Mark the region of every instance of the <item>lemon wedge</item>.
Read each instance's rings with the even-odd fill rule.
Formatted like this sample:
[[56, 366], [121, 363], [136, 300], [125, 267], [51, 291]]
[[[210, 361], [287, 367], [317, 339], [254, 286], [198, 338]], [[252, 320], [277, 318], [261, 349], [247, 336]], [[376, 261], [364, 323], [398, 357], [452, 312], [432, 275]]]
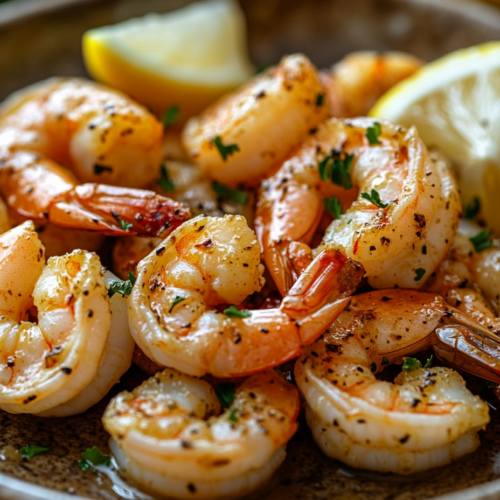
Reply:
[[407, 127], [414, 124], [426, 145], [438, 145], [453, 162], [456, 167], [464, 207], [478, 197], [480, 201], [480, 217], [496, 235], [500, 234], [500, 42], [492, 42], [452, 53], [425, 66], [412, 76], [398, 84], [381, 97], [370, 112], [370, 116], [384, 118]]
[[204, 109], [221, 95], [239, 85], [250, 77], [254, 71], [247, 54], [245, 18], [238, 5], [230, 0], [212, 0], [193, 4], [182, 9], [166, 14], [152, 14], [110, 26], [93, 29], [85, 33], [82, 41], [84, 58], [88, 72], [97, 80], [125, 92], [160, 115], [173, 106], [178, 106], [181, 122]]

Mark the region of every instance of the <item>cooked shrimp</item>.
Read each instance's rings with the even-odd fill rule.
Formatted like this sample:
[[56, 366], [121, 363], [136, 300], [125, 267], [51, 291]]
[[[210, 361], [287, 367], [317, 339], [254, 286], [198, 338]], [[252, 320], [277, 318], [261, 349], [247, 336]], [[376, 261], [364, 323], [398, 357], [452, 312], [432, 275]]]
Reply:
[[112, 437], [111, 448], [118, 463], [129, 478], [153, 494], [167, 495], [174, 498], [219, 499], [244, 495], [266, 482], [286, 457], [285, 446], [297, 428], [296, 420], [299, 408], [298, 390], [272, 371], [248, 377], [236, 390], [234, 400], [226, 410], [222, 410], [212, 387], [208, 382], [188, 376], [171, 369], [166, 369], [145, 382], [132, 392], [123, 392], [112, 400], [103, 417], [103, 424]]
[[426, 286], [428, 290], [438, 293], [444, 297], [448, 303], [460, 310], [483, 326], [488, 328], [495, 333], [500, 333], [500, 319], [495, 315], [495, 310], [498, 306], [498, 298], [500, 291], [500, 270], [498, 264], [500, 260], [500, 250], [493, 247], [477, 253], [469, 237], [479, 234], [483, 229], [476, 225], [467, 221], [461, 221], [458, 233], [455, 237], [445, 258], [441, 263]]
[[367, 293], [353, 297], [350, 305], [337, 319], [322, 338], [305, 349], [295, 368], [296, 381], [307, 402], [307, 419], [316, 440], [325, 453], [355, 467], [405, 474], [440, 466], [476, 449], [479, 444], [477, 432], [489, 422], [488, 405], [469, 392], [460, 376], [449, 368], [419, 368], [401, 373], [393, 383], [377, 380], [375, 374], [387, 364], [401, 361], [402, 357], [432, 346], [438, 356], [467, 371], [494, 381], [500, 381], [500, 344], [499, 339], [449, 306], [437, 295], [418, 291], [390, 289]]
[[9, 230], [11, 226], [6, 206], [1, 197], [0, 199], [0, 234], [1, 234]]
[[[259, 181], [269, 173], [273, 165], [283, 160], [290, 151], [299, 146], [310, 130], [319, 125], [328, 115], [327, 107], [323, 102], [323, 89], [317, 70], [305, 56], [299, 54], [284, 57], [279, 65], [256, 77], [234, 93], [223, 98], [198, 117], [192, 118], [187, 124], [183, 133], [183, 142], [190, 156], [205, 169], [209, 177], [226, 184], [234, 185], [240, 182], [255, 183]], [[223, 155], [219, 149], [231, 146], [233, 154], [228, 156]], [[217, 140], [221, 141], [217, 147]]]
[[0, 149], [7, 149], [11, 152], [31, 152], [39, 154], [71, 169], [80, 181], [110, 184], [128, 187], [144, 187], [157, 177], [163, 149], [163, 126], [150, 112], [127, 96], [118, 91], [87, 80], [76, 78], [54, 78], [29, 87], [13, 94], [0, 108]]
[[[68, 165], [84, 180], [116, 180], [123, 184], [137, 184], [134, 178], [141, 179], [140, 171], [146, 172], [139, 184], [146, 183], [157, 176], [162, 151], [161, 128], [155, 118], [120, 94], [83, 80], [55, 79], [44, 83], [13, 97], [2, 107], [0, 117], [0, 194], [14, 213], [42, 224], [47, 221], [63, 227], [81, 229], [113, 235], [135, 234], [155, 236], [166, 228], [173, 228], [190, 216], [185, 207], [150, 191], [88, 183], [80, 185], [72, 173], [60, 165]], [[90, 168], [95, 173], [85, 172]]]
[[[337, 248], [364, 266], [369, 283], [376, 288], [397, 287], [420, 288], [443, 258], [458, 226], [460, 204], [455, 180], [443, 161], [430, 157], [415, 128], [409, 130], [367, 118], [349, 120], [331, 119], [319, 127], [294, 156], [286, 161], [276, 174], [262, 184], [256, 215], [255, 226], [268, 269], [282, 294], [287, 292], [307, 262], [308, 245], [323, 214], [323, 199], [334, 196], [341, 200], [343, 214], [331, 223], [326, 231], [321, 248]], [[367, 135], [368, 129], [376, 127], [380, 125], [379, 144], [370, 145]], [[378, 205], [363, 198], [374, 194], [380, 198]]]
[[[124, 337], [129, 334], [123, 306], [113, 308], [116, 315], [111, 325], [110, 303], [107, 293], [106, 283], [98, 257], [85, 251], [76, 251], [66, 256], [51, 258], [45, 268], [43, 247], [39, 241], [32, 222], [27, 222], [0, 236], [0, 408], [13, 413], [40, 413], [64, 404], [76, 397], [94, 380], [106, 348], [110, 326], [114, 329], [113, 338], [120, 337], [122, 351], [129, 349], [129, 364], [132, 350], [123, 343], [132, 343]], [[116, 380], [116, 375], [111, 367], [106, 367], [99, 382], [94, 385], [94, 390], [100, 390]], [[95, 402], [95, 397], [86, 392], [87, 401], [80, 399], [73, 409], [85, 409]], [[33, 304], [37, 309], [38, 324], [28, 321], [28, 313]], [[65, 414], [73, 413], [69, 407]]]
[[[114, 385], [118, 383], [122, 375], [130, 368], [135, 345], [129, 329], [127, 311], [127, 298], [118, 293], [112, 296], [110, 300], [111, 323], [108, 337], [99, 367], [90, 384], [86, 387], [75, 397], [64, 403], [37, 415], [52, 417], [62, 417], [82, 413], [102, 399]], [[119, 280], [111, 273], [106, 270], [105, 275], [107, 286]]]
[[201, 375], [208, 373], [221, 377], [240, 376], [262, 371], [297, 356], [303, 345], [313, 342], [345, 306], [345, 297], [354, 291], [361, 277], [362, 269], [339, 252], [326, 250], [306, 270], [279, 307], [274, 309], [246, 311], [239, 317], [217, 311], [214, 307], [223, 304], [239, 304], [250, 294], [261, 289], [264, 283], [260, 261], [260, 248], [254, 234], [242, 216], [226, 216], [222, 219], [200, 216], [185, 223], [138, 265], [136, 281], [129, 300], [129, 317], [132, 333], [137, 343], [147, 356], [160, 365], [173, 367], [191, 375]]
[[350, 53], [332, 67], [329, 72], [321, 72], [327, 93], [331, 116], [347, 118], [361, 116], [366, 116], [377, 100], [393, 86], [402, 80], [410, 76], [422, 66], [423, 62], [411, 55], [400, 52], [394, 52], [380, 53], [368, 51]]

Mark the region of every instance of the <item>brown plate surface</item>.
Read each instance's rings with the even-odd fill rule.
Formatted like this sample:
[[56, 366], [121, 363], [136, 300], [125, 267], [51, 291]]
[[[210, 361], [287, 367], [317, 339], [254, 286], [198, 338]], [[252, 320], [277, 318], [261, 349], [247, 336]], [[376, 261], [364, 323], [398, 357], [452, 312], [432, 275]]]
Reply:
[[[352, 50], [404, 50], [429, 61], [458, 48], [500, 38], [500, 14], [492, 8], [461, 0], [241, 0], [249, 21], [250, 46], [253, 59], [259, 65], [276, 63], [283, 54], [302, 51], [320, 66], [328, 66]], [[482, 383], [471, 380], [473, 389], [491, 402], [492, 421], [482, 436], [482, 445], [475, 453], [446, 467], [410, 478], [354, 471], [324, 456], [315, 445], [303, 420], [297, 434], [288, 445], [288, 458], [267, 487], [251, 497], [262, 500], [335, 499], [404, 500], [429, 498], [479, 485], [473, 489], [453, 494], [448, 500], [500, 498], [500, 481], [489, 482], [500, 477], [500, 416], [494, 407], [500, 405]], [[190, 2], [182, 0], [19, 0], [0, 6], [0, 100], [19, 88], [54, 75], [84, 75], [80, 46], [81, 35], [87, 29], [155, 11], [161, 12], [175, 9]], [[22, 500], [93, 498], [98, 499], [115, 499], [130, 495], [102, 474], [81, 471], [77, 465], [81, 451], [96, 444], [103, 451], [107, 449], [107, 436], [99, 421], [108, 398], [84, 414], [62, 420], [10, 415], [0, 412], [0, 498]], [[30, 461], [15, 462], [5, 458], [11, 446], [17, 449], [28, 444], [43, 444], [51, 447], [51, 451]], [[112, 393], [137, 385], [145, 377], [138, 369], [131, 369]]]

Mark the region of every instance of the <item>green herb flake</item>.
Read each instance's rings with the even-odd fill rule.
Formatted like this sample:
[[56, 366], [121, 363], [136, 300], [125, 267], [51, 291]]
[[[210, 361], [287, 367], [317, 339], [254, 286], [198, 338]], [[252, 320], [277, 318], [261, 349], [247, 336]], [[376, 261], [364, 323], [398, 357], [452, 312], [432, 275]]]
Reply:
[[426, 273], [426, 270], [422, 268], [419, 268], [414, 270], [415, 274], [414, 281], [419, 282], [423, 277]]
[[108, 297], [111, 298], [117, 293], [121, 294], [123, 297], [128, 296], [132, 292], [132, 288], [136, 281], [136, 277], [130, 271], [128, 274], [128, 280], [124, 281], [118, 280], [111, 282], [107, 289]]
[[218, 399], [221, 404], [224, 408], [229, 408], [233, 401], [235, 396], [235, 383], [220, 383], [216, 385], [215, 390]]
[[335, 149], [318, 163], [318, 168], [321, 179], [325, 182], [329, 180], [334, 184], [341, 186], [345, 189], [349, 189], [353, 186], [350, 174], [350, 169], [354, 159], [354, 154], [343, 153], [341, 150], [335, 150]]
[[478, 213], [480, 212], [481, 206], [481, 202], [479, 197], [475, 196], [472, 201], [467, 204], [464, 211], [464, 219], [470, 220], [475, 218]]
[[238, 418], [237, 416], [238, 410], [237, 408], [234, 408], [229, 412], [228, 416], [228, 420], [232, 421], [233, 422], [238, 422]]
[[476, 252], [479, 253], [490, 248], [493, 244], [493, 240], [490, 239], [490, 230], [483, 230], [475, 236], [469, 238], [473, 244]]
[[324, 94], [322, 93], [318, 93], [316, 97], [315, 104], [318, 107], [322, 106], [324, 102]]
[[367, 138], [370, 145], [374, 145], [381, 144], [380, 140], [379, 142], [379, 137], [381, 133], [381, 126], [379, 122], [374, 122], [372, 127], [368, 127], [365, 134], [366, 138]]
[[431, 353], [430, 359], [429, 357], [425, 364], [424, 366], [423, 364], [423, 368], [429, 368], [433, 359], [433, 355]]
[[372, 362], [371, 367], [371, 372], [376, 372], [377, 370], [377, 364], [374, 362]]
[[170, 308], [169, 310], [169, 314], [172, 313], [172, 312], [176, 305], [185, 300], [187, 299], [185, 298], [180, 296], [176, 296], [172, 303]]
[[162, 164], [160, 168], [160, 172], [161, 176], [157, 183], [164, 191], [171, 192], [175, 190], [175, 185], [173, 181], [171, 179], [168, 172], [166, 165]]
[[225, 161], [226, 161], [228, 157], [232, 155], [236, 152], [240, 151], [239, 147], [237, 144], [233, 144], [225, 145], [222, 143], [222, 139], [220, 136], [216, 136], [213, 140], [213, 142], [217, 148], [224, 162]]
[[215, 192], [220, 198], [234, 202], [241, 205], [245, 205], [248, 200], [248, 193], [243, 191], [232, 188], [224, 184], [216, 182], [212, 182], [212, 188]]
[[246, 318], [251, 316], [252, 314], [250, 311], [246, 310], [240, 310], [232, 304], [231, 306], [223, 311], [225, 315], [231, 318]]
[[389, 361], [387, 357], [383, 357], [381, 364], [382, 365], [384, 366], [389, 364]]
[[422, 367], [422, 366], [419, 360], [415, 358], [410, 357], [406, 357], [403, 364], [403, 369], [406, 371], [410, 372]]
[[124, 231], [130, 231], [130, 230], [133, 226], [134, 225], [130, 223], [126, 223], [124, 220], [120, 219], [119, 221], [122, 229]]
[[48, 452], [52, 448], [45, 446], [33, 445], [29, 445], [20, 449], [20, 455], [24, 458], [31, 459], [38, 455]]
[[165, 128], [166, 128], [172, 125], [178, 120], [179, 116], [179, 106], [177, 105], [172, 105], [167, 109], [162, 118], [162, 122]]
[[382, 209], [386, 208], [389, 204], [390, 203], [382, 203], [380, 199], [380, 196], [377, 190], [373, 189], [372, 188], [371, 193], [372, 194], [365, 193], [367, 192], [362, 192], [361, 197], [372, 203], [374, 205]]
[[135, 284], [137, 279], [135, 275], [131, 272], [129, 272], [128, 275], [128, 279], [132, 285], [133, 286]]
[[95, 445], [91, 448], [87, 448], [81, 455], [83, 459], [78, 462], [78, 464], [82, 470], [87, 471], [94, 466], [98, 466], [103, 465], [107, 467], [111, 466], [111, 457], [100, 452], [100, 451]]
[[488, 382], [487, 387], [488, 388], [494, 388], [498, 387], [499, 384], [494, 382]]
[[327, 212], [337, 219], [341, 218], [342, 212], [342, 206], [338, 198], [334, 196], [333, 196], [323, 200], [325, 209]]

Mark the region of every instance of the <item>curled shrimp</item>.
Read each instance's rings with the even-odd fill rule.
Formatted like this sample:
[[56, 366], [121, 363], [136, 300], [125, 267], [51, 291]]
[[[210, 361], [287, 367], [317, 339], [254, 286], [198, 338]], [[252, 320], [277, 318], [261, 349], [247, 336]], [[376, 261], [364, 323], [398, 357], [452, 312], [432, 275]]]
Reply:
[[[233, 185], [240, 182], [253, 183], [260, 181], [270, 170], [274, 164], [281, 161], [294, 148], [300, 145], [309, 130], [315, 127], [328, 116], [327, 106], [323, 102], [323, 87], [316, 69], [305, 56], [299, 54], [284, 57], [279, 65], [256, 77], [234, 93], [217, 102], [198, 117], [192, 118], [187, 124], [183, 133], [183, 142], [188, 152], [195, 162], [202, 166], [210, 177], [224, 183]], [[239, 149], [230, 156], [223, 156], [219, 149], [233, 144]], [[217, 137], [222, 142], [217, 147]]]
[[155, 118], [144, 109], [121, 94], [84, 80], [72, 79], [55, 79], [26, 90], [3, 105], [0, 116], [0, 193], [13, 213], [41, 224], [48, 222], [64, 227], [87, 230], [112, 235], [138, 234], [155, 236], [168, 228], [172, 229], [189, 217], [189, 212], [184, 206], [150, 191], [92, 183], [80, 184], [72, 173], [60, 165], [67, 165], [83, 180], [115, 181], [121, 184], [142, 185], [157, 177], [162, 150], [162, 128]]
[[307, 402], [307, 419], [316, 440], [325, 453], [355, 467], [406, 474], [441, 466], [479, 447], [477, 431], [485, 427], [489, 420], [487, 404], [469, 392], [462, 378], [450, 368], [421, 368], [414, 366], [404, 370], [393, 383], [377, 380], [375, 374], [391, 363], [400, 363], [403, 357], [431, 346], [439, 358], [476, 375], [496, 382], [500, 381], [500, 342], [498, 338], [449, 305], [438, 295], [419, 291], [389, 289], [357, 295], [320, 340], [305, 349], [295, 368], [296, 381]]
[[170, 369], [165, 369], [131, 392], [122, 392], [110, 402], [103, 417], [103, 424], [112, 437], [111, 448], [118, 463], [128, 477], [150, 492], [176, 498], [215, 499], [242, 496], [266, 482], [286, 457], [285, 446], [297, 428], [296, 420], [299, 409], [299, 396], [296, 388], [271, 371], [251, 376], [236, 388], [234, 399], [228, 409], [222, 410], [213, 388], [209, 383]]
[[347, 118], [361, 116], [366, 116], [377, 100], [394, 85], [413, 74], [422, 66], [423, 62], [411, 55], [400, 52], [379, 53], [370, 51], [363, 51], [350, 53], [332, 67], [330, 71], [321, 72], [326, 91], [331, 115], [337, 117], [343, 117]]
[[249, 229], [244, 218], [240, 216], [226, 216], [222, 218], [200, 216], [185, 223], [138, 265], [136, 282], [129, 299], [129, 317], [132, 333], [138, 345], [150, 359], [162, 366], [173, 367], [191, 375], [201, 375], [208, 373], [221, 377], [241, 376], [268, 369], [298, 355], [303, 346], [316, 339], [345, 306], [345, 297], [354, 291], [361, 277], [362, 269], [339, 252], [328, 250], [319, 255], [305, 271], [278, 308], [231, 313], [232, 307], [227, 315], [213, 308], [222, 304], [239, 304], [250, 294], [261, 289], [264, 283], [260, 261], [260, 248], [253, 231]]
[[[134, 344], [131, 338], [127, 321], [125, 299], [118, 297], [111, 303], [107, 295], [107, 286], [98, 257], [94, 254], [79, 250], [65, 256], [51, 258], [45, 267], [44, 249], [37, 236], [32, 222], [27, 222], [0, 236], [0, 408], [13, 413], [32, 413], [54, 415], [68, 415], [85, 410], [104, 396], [109, 389], [130, 366]], [[36, 307], [38, 322], [29, 321], [32, 304]]]
[[119, 91], [80, 78], [53, 78], [17, 92], [0, 107], [0, 149], [8, 149], [11, 153], [25, 151], [35, 152], [71, 169], [81, 182], [100, 183], [137, 188], [145, 186], [156, 178], [161, 160], [163, 145], [163, 128], [159, 121], [147, 110]]
[[[308, 246], [324, 212], [323, 199], [337, 198], [342, 206], [342, 214], [329, 225], [319, 248], [337, 248], [364, 266], [369, 283], [376, 288], [396, 287], [421, 288], [444, 256], [458, 225], [460, 206], [456, 182], [443, 160], [430, 157], [415, 128], [407, 130], [389, 123], [363, 118], [341, 120], [333, 118], [324, 123], [303, 145], [296, 154], [283, 163], [278, 172], [262, 184], [256, 213], [255, 226], [267, 267], [282, 294], [286, 293], [312, 256]], [[377, 143], [370, 144], [369, 129], [377, 135]]]

